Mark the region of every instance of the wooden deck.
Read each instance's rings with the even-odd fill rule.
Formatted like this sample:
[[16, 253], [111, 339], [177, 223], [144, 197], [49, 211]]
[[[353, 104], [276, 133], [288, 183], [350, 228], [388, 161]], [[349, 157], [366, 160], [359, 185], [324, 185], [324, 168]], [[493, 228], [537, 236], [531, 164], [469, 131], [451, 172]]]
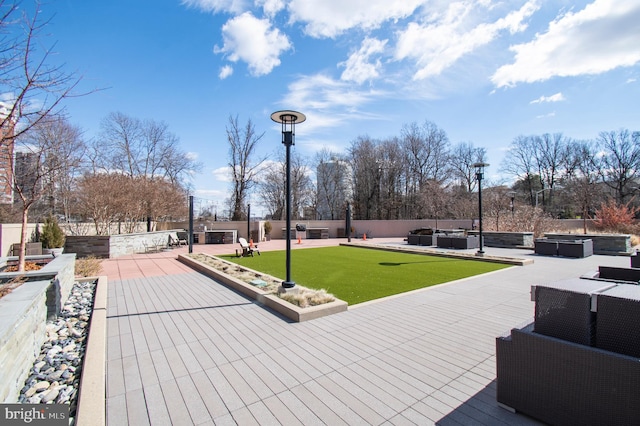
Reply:
[[[532, 425], [538, 422], [498, 407], [495, 398], [495, 337], [532, 318], [534, 308], [529, 296], [530, 285], [577, 276], [601, 264], [626, 266], [629, 259], [598, 256], [582, 259], [535, 258], [534, 265], [517, 267], [351, 308], [347, 312], [303, 323], [292, 323], [200, 274], [176, 268], [174, 273], [110, 281], [108, 318], [107, 417], [108, 425], [198, 425], [203, 424], [366, 425], [459, 425]], [[167, 256], [161, 263], [176, 262]]]

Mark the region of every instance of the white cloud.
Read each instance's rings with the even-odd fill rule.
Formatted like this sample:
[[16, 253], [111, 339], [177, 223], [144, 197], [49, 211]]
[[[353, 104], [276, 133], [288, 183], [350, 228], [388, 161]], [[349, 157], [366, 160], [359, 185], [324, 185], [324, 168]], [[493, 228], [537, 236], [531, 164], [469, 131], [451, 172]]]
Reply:
[[222, 167], [212, 170], [211, 173], [216, 181], [225, 182], [231, 182], [232, 180], [232, 169], [228, 166], [224, 166], [226, 167]]
[[556, 114], [555, 111], [547, 114], [541, 115], [536, 116], [537, 120], [538, 119], [550, 118], [555, 117]]
[[353, 81], [360, 84], [368, 80], [372, 80], [378, 77], [381, 66], [380, 59], [376, 59], [374, 63], [370, 63], [372, 55], [383, 53], [388, 40], [381, 40], [366, 37], [363, 41], [359, 50], [351, 54], [348, 60], [338, 65], [346, 68], [341, 75], [341, 79], [347, 81]]
[[221, 67], [219, 74], [219, 78], [222, 80], [225, 79], [233, 74], [233, 67], [229, 65], [224, 65], [226, 66]]
[[214, 52], [227, 54], [229, 60], [233, 62], [242, 61], [247, 63], [251, 74], [257, 76], [268, 74], [281, 63], [279, 56], [285, 51], [289, 50], [292, 46], [287, 36], [272, 26], [268, 19], [258, 19], [248, 11], [231, 19], [223, 25], [222, 30], [224, 43], [222, 47], [215, 46]]
[[296, 133], [311, 134], [318, 130], [330, 128], [338, 128], [346, 122], [356, 120], [363, 120], [380, 119], [379, 115], [375, 116], [370, 113], [363, 113], [360, 108], [381, 97], [387, 96], [385, 92], [371, 89], [360, 89], [352, 84], [344, 81], [336, 80], [324, 74], [318, 74], [309, 76], [304, 76], [293, 82], [288, 87], [288, 93], [283, 96], [282, 106], [287, 109], [291, 105], [306, 115], [307, 121], [300, 128], [296, 128]]
[[480, 12], [476, 9], [484, 4], [465, 3], [459, 2], [451, 3], [446, 11], [440, 15], [433, 14], [427, 23], [410, 23], [405, 30], [399, 32], [395, 55], [396, 60], [414, 59], [419, 69], [414, 74], [415, 81], [440, 74], [463, 56], [491, 42], [498, 36], [500, 31], [508, 30], [511, 34], [521, 31], [526, 28], [524, 21], [534, 13], [539, 7], [537, 0], [530, 0], [518, 10], [514, 11], [492, 23], [482, 23], [470, 28], [470, 23]]
[[561, 92], [560, 92], [550, 96], [542, 96], [537, 99], [531, 101], [530, 104], [546, 103], [555, 102], [565, 101], [566, 99]]
[[334, 37], [352, 28], [359, 28], [368, 30], [376, 28], [386, 21], [395, 21], [410, 16], [419, 6], [429, 3], [426, 0], [300, 0], [292, 0], [289, 5], [290, 18], [291, 22], [305, 22], [305, 32], [313, 37]]
[[624, 66], [632, 66], [640, 61], [640, 3], [636, 0], [596, 0], [581, 11], [560, 16], [550, 23], [546, 33], [539, 34], [530, 42], [512, 46], [511, 50], [515, 52], [515, 62], [499, 68], [492, 77], [492, 82], [498, 87], [513, 86], [521, 82], [529, 83], [546, 80], [558, 76], [564, 77], [603, 73]]
[[336, 80], [324, 74], [318, 74], [310, 76], [306, 76], [295, 81], [289, 85], [289, 92], [285, 97], [290, 104], [294, 105], [298, 105], [302, 108], [323, 109], [347, 108], [352, 109], [362, 105], [381, 93], [373, 90], [359, 90], [352, 87], [352, 85], [346, 82]]
[[637, 81], [636, 78], [630, 78], [626, 80], [626, 83], [631, 84], [629, 83], [633, 83]]
[[261, 6], [265, 14], [266, 15], [272, 17], [285, 8], [285, 4], [284, 0], [256, 0], [256, 5]]
[[246, 10], [249, 2], [246, 0], [182, 0], [182, 4], [191, 7], [197, 8], [207, 12], [211, 12], [215, 13], [222, 12], [241, 13]]

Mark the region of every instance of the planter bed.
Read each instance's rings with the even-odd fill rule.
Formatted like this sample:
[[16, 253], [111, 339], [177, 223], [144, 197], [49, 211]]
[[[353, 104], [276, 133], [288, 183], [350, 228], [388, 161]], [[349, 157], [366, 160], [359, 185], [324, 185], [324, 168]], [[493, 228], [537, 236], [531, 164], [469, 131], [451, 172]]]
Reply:
[[[332, 302], [319, 305], [302, 308], [286, 301], [255, 286], [242, 281], [213, 267], [184, 255], [179, 255], [178, 260], [197, 271], [239, 292], [261, 304], [270, 308], [295, 322], [300, 322], [322, 317], [336, 313], [346, 311], [348, 307], [347, 303], [338, 299]], [[242, 266], [242, 268], [250, 272], [261, 275], [266, 275]]]

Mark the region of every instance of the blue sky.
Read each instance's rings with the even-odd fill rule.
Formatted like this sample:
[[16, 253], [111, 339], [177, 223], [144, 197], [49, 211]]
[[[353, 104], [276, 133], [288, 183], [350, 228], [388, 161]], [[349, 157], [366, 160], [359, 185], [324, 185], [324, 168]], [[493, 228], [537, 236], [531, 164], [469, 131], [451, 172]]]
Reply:
[[640, 3], [636, 0], [565, 1], [561, 0], [458, 1], [428, 0], [112, 0], [108, 2], [60, 0], [43, 4], [44, 16], [53, 16], [47, 31], [57, 53], [53, 58], [83, 77], [80, 90], [106, 89], [66, 103], [71, 121], [85, 130], [88, 139], [97, 136], [101, 119], [117, 110], [137, 118], [164, 121], [180, 139], [183, 150], [193, 153], [205, 167], [193, 181], [194, 195], [222, 203], [228, 192], [226, 127], [229, 115], [238, 115], [240, 124], [251, 118], [258, 132], [265, 132], [260, 148], [264, 154], [274, 153], [280, 146], [280, 128], [268, 118], [273, 111], [291, 109], [306, 113], [307, 121], [296, 128], [296, 150], [309, 157], [323, 147], [343, 152], [358, 135], [376, 138], [399, 136], [402, 125], [430, 120], [444, 130], [453, 144], [467, 140], [488, 150], [487, 176], [497, 180], [505, 150], [516, 136], [559, 132], [576, 139], [594, 139], [600, 131], [624, 129], [640, 130]]

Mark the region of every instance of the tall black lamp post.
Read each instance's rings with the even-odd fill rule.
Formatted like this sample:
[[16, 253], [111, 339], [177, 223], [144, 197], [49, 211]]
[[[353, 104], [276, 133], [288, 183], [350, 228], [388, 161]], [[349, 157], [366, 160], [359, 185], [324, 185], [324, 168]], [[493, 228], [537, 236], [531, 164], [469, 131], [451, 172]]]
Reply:
[[482, 181], [484, 172], [484, 168], [490, 165], [487, 163], [479, 163], [481, 162], [473, 164], [473, 166], [476, 170], [476, 178], [478, 182], [478, 189], [479, 211], [479, 249], [477, 252], [478, 256], [484, 256], [483, 245], [483, 238], [482, 231], [483, 233], [482, 219], [483, 215], [482, 210]]
[[251, 203], [247, 204], [247, 240], [249, 241], [251, 240], [250, 225], [251, 206], [250, 204]]
[[512, 218], [513, 220], [515, 208], [515, 197], [517, 193], [515, 191], [511, 191], [507, 194], [509, 194], [511, 200], [510, 209], [511, 207]]
[[291, 279], [291, 193], [290, 170], [290, 147], [295, 144], [295, 124], [306, 121], [306, 116], [299, 112], [287, 110], [275, 112], [271, 114], [271, 119], [276, 122], [282, 124], [282, 142], [286, 148], [286, 242], [286, 279], [282, 284], [283, 289], [290, 289], [295, 287], [295, 283]]

